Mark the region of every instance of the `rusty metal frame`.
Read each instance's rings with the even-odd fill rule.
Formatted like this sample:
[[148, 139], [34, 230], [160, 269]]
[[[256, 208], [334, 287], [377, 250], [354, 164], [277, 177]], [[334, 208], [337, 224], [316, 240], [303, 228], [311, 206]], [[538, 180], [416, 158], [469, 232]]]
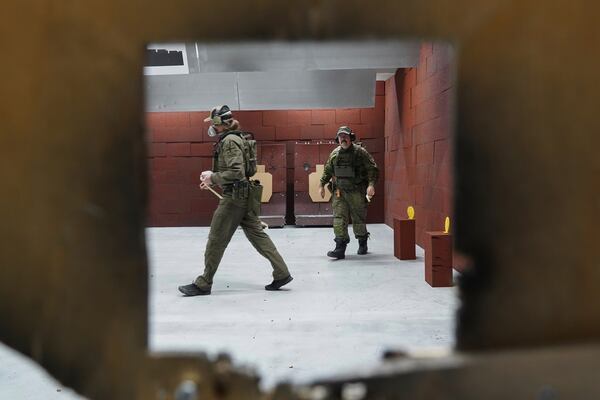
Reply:
[[[600, 56], [594, 51], [600, 32], [596, 19], [600, 5], [579, 0], [545, 2], [497, 0], [299, 1], [284, 3], [275, 0], [214, 2], [188, 0], [131, 2], [109, 0], [59, 3], [41, 0], [11, 1], [4, 3], [0, 26], [1, 84], [0, 231], [0, 340], [35, 360], [66, 385], [93, 399], [171, 398], [181, 380], [196, 380], [202, 399], [294, 398], [319, 395], [282, 385], [273, 394], [260, 394], [254, 376], [234, 370], [226, 361], [188, 355], [155, 358], [147, 354], [147, 267], [143, 232], [147, 190], [143, 121], [142, 59], [144, 43], [194, 39], [210, 41], [390, 38], [440, 38], [458, 44], [458, 112], [455, 147], [457, 248], [471, 258], [473, 266], [461, 282], [462, 306], [458, 317], [457, 348], [470, 356], [455, 363], [458, 354], [434, 360], [425, 371], [413, 360], [392, 371], [374, 371], [365, 394], [366, 398], [500, 398], [509, 384], [514, 399], [530, 393], [575, 398], [597, 397], [599, 385], [591, 374], [598, 370], [597, 343], [600, 333], [599, 273], [596, 240], [600, 214], [599, 159], [598, 76]], [[329, 386], [328, 398], [342, 398], [346, 379]], [[585, 343], [582, 350], [547, 346]], [[545, 347], [539, 354], [530, 348]]]

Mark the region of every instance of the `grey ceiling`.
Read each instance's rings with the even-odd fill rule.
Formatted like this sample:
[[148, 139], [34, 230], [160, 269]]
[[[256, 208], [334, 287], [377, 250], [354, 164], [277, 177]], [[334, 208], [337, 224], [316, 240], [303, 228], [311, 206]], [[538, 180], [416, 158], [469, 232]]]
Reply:
[[186, 47], [189, 75], [146, 75], [146, 111], [181, 111], [206, 110], [218, 104], [227, 104], [235, 110], [299, 109], [374, 107], [376, 74], [393, 72], [398, 68], [414, 67], [418, 64], [420, 43], [416, 42], [384, 41], [360, 41], [356, 42], [288, 42], [217, 44], [186, 43]]

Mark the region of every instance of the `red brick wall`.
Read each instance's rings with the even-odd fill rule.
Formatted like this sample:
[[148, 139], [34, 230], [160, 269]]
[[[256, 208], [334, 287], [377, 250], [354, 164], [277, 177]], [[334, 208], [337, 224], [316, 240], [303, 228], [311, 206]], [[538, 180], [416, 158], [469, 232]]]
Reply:
[[443, 230], [445, 217], [452, 214], [451, 133], [455, 84], [452, 72], [454, 62], [449, 46], [442, 44], [424, 43], [421, 48], [419, 65], [415, 68], [398, 70], [395, 76], [386, 81], [385, 143], [385, 223], [392, 227], [394, 218], [406, 218], [406, 208], [411, 205], [415, 208], [416, 220], [416, 241], [422, 248], [424, 243], [424, 231]]
[[[149, 150], [150, 180], [150, 203], [147, 226], [205, 226], [210, 224], [210, 218], [218, 202], [214, 195], [198, 188], [200, 172], [211, 168], [213, 140], [206, 133], [207, 126], [203, 121], [209, 111], [195, 112], [146, 113], [146, 120]], [[368, 223], [383, 222], [384, 132], [385, 82], [377, 82], [375, 108], [353, 109], [258, 111], [233, 112], [244, 130], [254, 132], [257, 143], [286, 143], [287, 161], [287, 186], [288, 210], [293, 206], [294, 188], [294, 145], [296, 141], [315, 142], [334, 139], [338, 126], [347, 125], [356, 131], [359, 139], [363, 141], [381, 168], [381, 179], [376, 192], [382, 199], [370, 207]]]

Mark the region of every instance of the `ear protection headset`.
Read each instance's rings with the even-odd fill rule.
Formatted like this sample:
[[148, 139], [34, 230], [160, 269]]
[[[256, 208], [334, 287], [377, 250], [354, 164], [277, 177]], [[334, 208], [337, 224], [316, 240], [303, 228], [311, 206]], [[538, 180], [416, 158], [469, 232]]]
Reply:
[[227, 121], [232, 119], [233, 117], [232, 113], [230, 109], [226, 104], [222, 106], [213, 108], [210, 113], [210, 116], [203, 121], [207, 122], [211, 122], [212, 125], [222, 125], [227, 123]]

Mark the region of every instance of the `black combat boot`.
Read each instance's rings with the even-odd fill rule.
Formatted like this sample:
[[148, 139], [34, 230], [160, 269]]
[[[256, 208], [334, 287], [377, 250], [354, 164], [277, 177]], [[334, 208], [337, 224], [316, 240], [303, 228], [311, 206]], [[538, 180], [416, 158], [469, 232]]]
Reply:
[[278, 290], [283, 286], [287, 284], [293, 280], [293, 278], [290, 274], [286, 277], [281, 279], [275, 280], [272, 281], [272, 283], [265, 286], [265, 290], [269, 291], [273, 291]]
[[195, 283], [191, 283], [191, 284], [180, 286], [178, 288], [180, 292], [187, 296], [209, 295], [211, 294], [211, 287], [206, 288], [202, 288], [198, 287]]
[[363, 255], [367, 254], [368, 250], [367, 241], [370, 235], [370, 233], [368, 233], [364, 236], [360, 237], [357, 238], [359, 242], [359, 247], [357, 251], [358, 256], [359, 255]]
[[345, 257], [345, 252], [347, 244], [350, 241], [345, 239], [336, 237], [334, 240], [336, 244], [335, 250], [327, 252], [327, 256], [330, 257], [338, 259], [344, 259]]

